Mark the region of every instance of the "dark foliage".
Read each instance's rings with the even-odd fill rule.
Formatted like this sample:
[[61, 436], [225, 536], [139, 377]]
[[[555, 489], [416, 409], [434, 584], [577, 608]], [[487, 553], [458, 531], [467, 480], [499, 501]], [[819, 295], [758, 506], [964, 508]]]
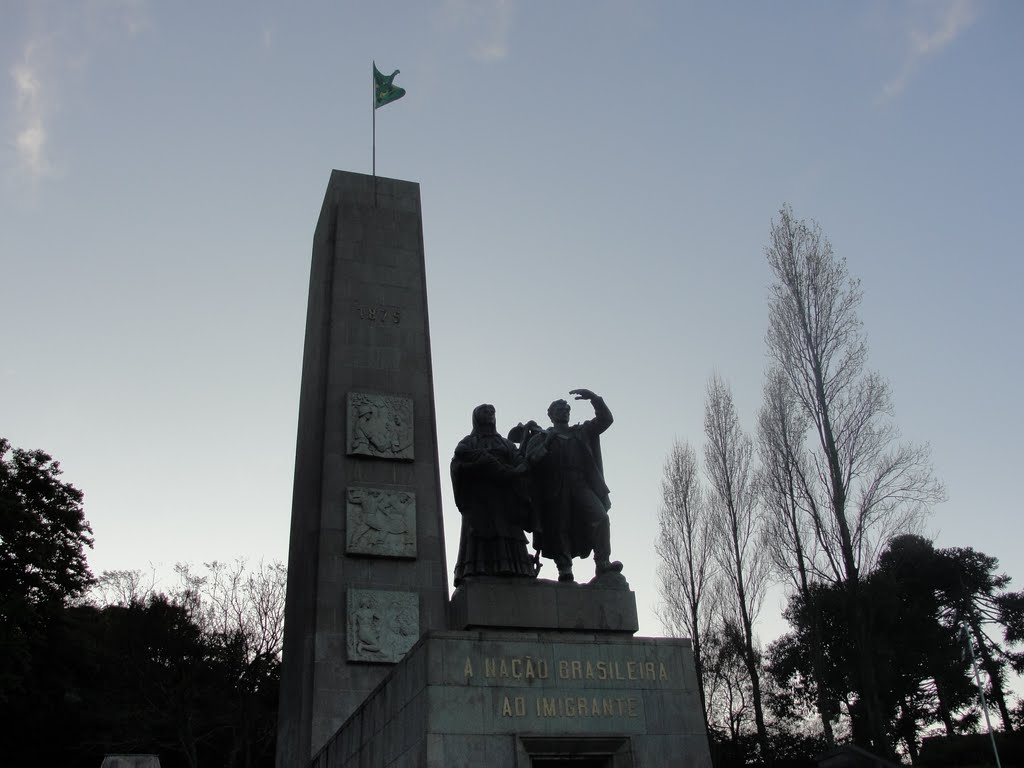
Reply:
[[74, 661], [65, 651], [68, 632], [66, 606], [84, 593], [93, 580], [83, 550], [92, 546], [91, 530], [84, 516], [81, 491], [60, 480], [60, 465], [43, 451], [12, 449], [8, 441], [0, 437], [0, 721], [18, 737], [28, 742], [49, 740], [54, 723], [63, 723], [70, 697], [67, 685]]
[[[1005, 698], [1006, 669], [1020, 656], [1011, 647], [1022, 618], [1020, 593], [1004, 592], [1010, 579], [996, 575], [997, 560], [970, 549], [934, 549], [930, 541], [919, 536], [907, 535], [894, 538], [880, 557], [876, 570], [863, 581], [861, 615], [865, 620], [889, 744], [901, 743], [912, 760], [916, 757], [923, 728], [937, 723], [950, 735], [969, 732], [978, 726], [977, 694], [959, 636], [959, 621], [979, 627], [968, 634], [981, 666], [986, 654], [992, 663], [990, 694], [997, 700]], [[840, 585], [818, 585], [811, 589], [809, 598], [794, 596], [784, 613], [794, 630], [770, 645], [767, 668], [780, 690], [769, 703], [776, 718], [812, 703], [819, 687], [824, 687], [830, 701], [844, 704], [855, 736], [864, 726], [862, 704], [857, 695], [851, 660], [854, 650], [844, 602], [848, 597]], [[825, 657], [824, 674], [814, 675], [810, 640], [812, 607], [821, 620]], [[993, 639], [997, 628], [1002, 628], [1001, 644]]]
[[[772, 753], [771, 768], [814, 768], [817, 764], [815, 757], [828, 749], [822, 736], [800, 734], [786, 729], [772, 728], [770, 732], [769, 745]], [[736, 737], [712, 728], [709, 732], [709, 742], [713, 765], [717, 768], [759, 768], [770, 765], [762, 757], [756, 733], [747, 733]]]
[[42, 450], [12, 449], [8, 441], [0, 437], [0, 594], [5, 610], [13, 604], [16, 609], [53, 603], [63, 604], [83, 593], [94, 582], [87, 564], [84, 549], [92, 546], [91, 529], [85, 518], [82, 503], [83, 493], [71, 485], [60, 481], [60, 465]]
[[183, 607], [162, 596], [152, 596], [145, 602], [122, 606], [77, 606], [63, 609], [49, 625], [45, 640], [33, 648], [33, 660], [40, 671], [34, 679], [35, 685], [6, 714], [16, 736], [5, 748], [14, 764], [54, 764], [95, 768], [106, 753], [158, 753], [164, 768], [194, 768], [201, 766], [272, 767], [280, 664], [277, 658], [244, 659], [240, 638], [204, 634]]
[[[197, 613], [203, 606], [193, 591], [171, 598], [156, 594], [130, 599], [119, 605], [93, 606], [80, 600], [93, 581], [83, 550], [93, 544], [82, 506], [82, 492], [59, 480], [60, 466], [42, 451], [13, 450], [0, 438], [0, 720], [4, 725], [3, 765], [54, 765], [95, 768], [109, 752], [158, 753], [164, 768], [268, 768], [273, 765], [281, 642], [274, 620], [257, 627], [223, 622], [216, 626]], [[284, 586], [263, 578], [254, 582], [267, 588], [257, 594], [267, 603], [260, 618], [272, 619], [279, 611], [274, 602]], [[283, 579], [283, 568], [265, 570]]]

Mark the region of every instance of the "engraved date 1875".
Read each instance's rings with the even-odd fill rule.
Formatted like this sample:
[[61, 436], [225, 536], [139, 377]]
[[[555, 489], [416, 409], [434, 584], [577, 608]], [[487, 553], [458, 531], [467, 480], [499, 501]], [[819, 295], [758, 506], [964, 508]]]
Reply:
[[360, 319], [369, 322], [385, 324], [399, 324], [401, 321], [401, 309], [393, 306], [376, 305], [372, 306], [358, 304], [354, 307]]

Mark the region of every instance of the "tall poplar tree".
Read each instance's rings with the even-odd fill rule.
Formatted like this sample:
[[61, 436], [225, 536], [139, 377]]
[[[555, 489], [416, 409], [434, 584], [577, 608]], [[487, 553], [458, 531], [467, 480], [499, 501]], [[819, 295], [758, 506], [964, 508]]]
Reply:
[[942, 486], [933, 476], [928, 447], [901, 442], [893, 420], [890, 386], [878, 373], [866, 369], [867, 346], [858, 312], [863, 295], [858, 281], [849, 275], [845, 260], [837, 256], [817, 224], [797, 220], [787, 205], [772, 226], [766, 256], [773, 275], [769, 301], [768, 354], [784, 377], [786, 388], [810, 423], [812, 436], [801, 449], [813, 470], [803, 490], [804, 504], [818, 546], [820, 571], [844, 587], [858, 670], [858, 694], [867, 728], [866, 745], [885, 755], [893, 755], [869, 648], [871, 614], [862, 600], [861, 581], [887, 540], [897, 533], [912, 531], [931, 504], [945, 498]]
[[763, 548], [752, 464], [753, 442], [741, 428], [729, 387], [716, 375], [708, 382], [705, 409], [705, 466], [708, 477], [708, 504], [711, 513], [715, 556], [727, 594], [723, 610], [725, 635], [731, 635], [742, 651], [743, 662], [749, 677], [759, 745], [764, 759], [770, 762], [771, 756], [763, 709], [759, 655], [755, 646], [753, 627], [763, 602], [769, 573], [767, 551]]

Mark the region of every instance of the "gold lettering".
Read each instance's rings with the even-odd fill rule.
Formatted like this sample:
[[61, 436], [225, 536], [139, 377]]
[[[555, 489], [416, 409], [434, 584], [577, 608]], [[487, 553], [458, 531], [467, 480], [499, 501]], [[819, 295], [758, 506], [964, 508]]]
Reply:
[[571, 662], [572, 679], [582, 679], [582, 666], [580, 661], [576, 660]]
[[514, 698], [515, 715], [518, 717], [525, 717], [526, 711], [525, 698], [520, 696]]
[[529, 680], [535, 679], [536, 675], [536, 671], [533, 663], [530, 657], [526, 657], [525, 668], [525, 678]]
[[601, 680], [607, 679], [608, 672], [606, 662], [600, 660], [597, 664], [597, 678]]
[[495, 659], [491, 658], [487, 658], [485, 661], [485, 677], [492, 678], [497, 676], [497, 670], [496, 663]]
[[502, 678], [509, 678], [509, 673], [508, 666], [506, 661], [503, 657], [500, 661], [499, 672], [499, 676]]
[[542, 659], [538, 659], [537, 664], [537, 674], [540, 679], [547, 679], [549, 675], [548, 670], [547, 664], [546, 660]]
[[545, 717], [555, 717], [556, 713], [556, 703], [554, 698], [544, 697], [538, 700], [538, 703], [540, 711], [540, 716]]
[[629, 661], [627, 664], [628, 679], [633, 680], [637, 679], [636, 672], [637, 662], [633, 661]]
[[664, 663], [660, 661], [660, 669], [659, 680], [665, 681], [669, 679]]
[[557, 716], [561, 717], [565, 715], [564, 705], [564, 701], [561, 697], [556, 700], [557, 702]]
[[628, 711], [628, 716], [632, 718], [638, 717], [638, 713], [637, 709], [638, 701], [636, 698], [631, 697], [627, 699]]
[[656, 676], [655, 671], [655, 667], [654, 662], [645, 662], [644, 667], [644, 673], [647, 678], [651, 680], [654, 680]]
[[376, 318], [376, 309], [374, 308], [368, 308], [367, 313], [368, 311], [368, 319], [371, 320], [375, 320]]
[[587, 660], [585, 670], [586, 670], [585, 675], [587, 679], [594, 679], [594, 671], [592, 663]]
[[400, 310], [394, 310], [393, 313], [393, 321], [396, 325], [400, 323]]
[[389, 312], [387, 309], [382, 309], [381, 312], [381, 322], [385, 322]]
[[558, 670], [559, 678], [564, 679], [569, 679], [569, 665], [568, 661], [563, 660], [559, 660], [558, 665]]
[[597, 698], [592, 698], [591, 703], [591, 715], [596, 717], [601, 715], [601, 709], [599, 701]]
[[603, 699], [602, 708], [603, 716], [610, 717], [614, 716], [614, 700], [609, 698]]
[[576, 703], [577, 711], [580, 716], [588, 716], [588, 700], [584, 697], [579, 697]]
[[626, 679], [622, 675], [619, 664], [616, 660], [614, 663], [614, 679], [621, 680]]
[[467, 656], [465, 660], [464, 669], [464, 675], [466, 679], [473, 677], [473, 671], [471, 659]]
[[566, 717], [575, 717], [577, 713], [576, 710], [576, 699], [572, 698], [565, 698], [565, 713]]
[[511, 661], [511, 676], [516, 679], [522, 679], [522, 660], [518, 658], [513, 658]]
[[501, 713], [503, 717], [512, 717], [512, 709], [510, 701], [506, 695], [503, 700]]

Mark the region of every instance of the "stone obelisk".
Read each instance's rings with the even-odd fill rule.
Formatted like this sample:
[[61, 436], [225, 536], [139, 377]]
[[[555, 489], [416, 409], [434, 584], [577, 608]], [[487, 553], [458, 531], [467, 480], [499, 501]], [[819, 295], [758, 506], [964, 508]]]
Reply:
[[414, 183], [334, 170], [330, 179], [314, 237], [303, 363], [289, 552], [287, 599], [277, 747], [277, 768], [302, 768], [427, 630], [447, 629], [448, 591], [443, 536], [419, 187]]

